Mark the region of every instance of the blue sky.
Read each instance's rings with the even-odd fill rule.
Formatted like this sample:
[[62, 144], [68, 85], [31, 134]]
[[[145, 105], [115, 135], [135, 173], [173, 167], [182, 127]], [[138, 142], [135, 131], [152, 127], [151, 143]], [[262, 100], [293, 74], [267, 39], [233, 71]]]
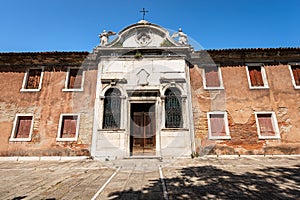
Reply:
[[300, 0], [177, 0], [116, 0], [112, 1], [94, 0], [0, 0], [0, 52], [55, 51], [90, 51], [99, 44], [98, 34], [104, 29], [118, 32], [128, 25], [135, 23], [141, 19], [141, 15], [138, 11], [145, 7], [149, 12], [144, 19], [169, 29], [176, 30], [181, 27], [186, 34], [206, 49], [278, 47], [300, 47]]

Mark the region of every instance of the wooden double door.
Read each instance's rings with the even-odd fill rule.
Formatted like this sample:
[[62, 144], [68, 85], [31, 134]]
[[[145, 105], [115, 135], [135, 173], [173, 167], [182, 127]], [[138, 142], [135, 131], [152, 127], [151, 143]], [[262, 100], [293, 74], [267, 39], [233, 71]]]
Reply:
[[131, 122], [130, 145], [130, 153], [132, 156], [155, 155], [156, 149], [156, 131], [155, 126], [156, 128], [155, 111], [155, 104], [147, 103], [132, 103], [131, 106]]

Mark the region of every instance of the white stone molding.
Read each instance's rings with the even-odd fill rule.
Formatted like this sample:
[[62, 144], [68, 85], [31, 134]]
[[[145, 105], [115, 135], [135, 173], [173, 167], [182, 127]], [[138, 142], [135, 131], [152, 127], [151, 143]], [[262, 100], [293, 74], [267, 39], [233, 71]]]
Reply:
[[296, 83], [295, 78], [292, 71], [292, 66], [297, 65], [298, 65], [299, 67], [300, 63], [291, 64], [291, 62], [288, 66], [290, 72], [292, 83], [295, 89], [300, 89], [300, 88], [299, 84], [297, 87]]
[[[266, 73], [265, 68], [262, 64], [258, 64], [254, 63], [255, 64], [247, 64], [246, 66], [247, 80], [248, 78], [249, 89], [268, 89], [269, 87], [267, 79], [267, 77]], [[264, 85], [262, 86], [253, 86], [252, 87], [251, 82], [248, 66], [250, 67], [252, 66], [261, 67], [261, 73]]]
[[[220, 140], [227, 139], [231, 139], [228, 123], [228, 121], [227, 112], [225, 111], [210, 111], [212, 112], [207, 112], [208, 129], [208, 138], [214, 140]], [[211, 130], [210, 116], [212, 114], [219, 114], [223, 115], [224, 122], [226, 135], [224, 136], [213, 136]]]
[[[80, 114], [76, 113], [64, 113], [60, 115], [58, 130], [56, 141], [59, 142], [67, 142], [76, 141], [78, 140], [80, 124]], [[64, 116], [75, 116], [77, 117], [76, 128], [76, 133], [74, 138], [62, 138], [61, 135], [63, 119]]]
[[[277, 120], [275, 112], [271, 111], [256, 111], [258, 112], [254, 112], [255, 116], [256, 123], [258, 136], [259, 139], [280, 139], [280, 134]], [[256, 116], [260, 114], [271, 114], [271, 118], [273, 127], [275, 134], [275, 136], [263, 136], [261, 133], [261, 131], [259, 125], [258, 116]]]
[[[44, 72], [44, 66], [40, 66], [42, 67], [33, 67], [26, 69], [26, 71], [23, 79], [22, 88], [21, 87], [20, 92], [38, 92], [40, 91], [42, 87], [42, 83]], [[36, 89], [26, 89], [26, 85], [28, 80], [29, 74], [30, 69], [40, 69], [42, 70], [39, 83], [39, 87]]]
[[[68, 67], [67, 70], [66, 76], [65, 83], [64, 87], [62, 91], [67, 92], [82, 92], [84, 91], [84, 87], [85, 73], [84, 69], [76, 67]], [[82, 74], [81, 87], [79, 88], [68, 88], [68, 84], [70, 77], [70, 70], [72, 69], [77, 69], [82, 70]]]
[[[34, 115], [32, 114], [25, 113], [27, 114], [25, 114], [20, 113], [16, 114], [13, 125], [13, 127], [9, 141], [12, 142], [27, 142], [31, 141], [32, 132], [33, 132], [34, 119]], [[27, 138], [16, 138], [17, 124], [18, 126], [19, 118], [24, 116], [31, 116], [32, 118], [30, 130], [29, 137]]]

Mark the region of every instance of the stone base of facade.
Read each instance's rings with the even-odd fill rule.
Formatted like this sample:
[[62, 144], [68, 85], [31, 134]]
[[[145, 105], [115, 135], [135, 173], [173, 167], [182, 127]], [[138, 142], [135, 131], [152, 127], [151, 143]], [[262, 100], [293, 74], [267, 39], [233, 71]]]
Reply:
[[28, 157], [29, 156], [39, 157], [46, 156], [69, 156], [90, 156], [90, 151], [87, 149], [77, 149], [79, 150], [65, 149], [61, 150], [51, 149], [42, 150], [38, 149], [39, 150], [22, 150], [6, 151], [2, 151], [0, 152], [0, 156], [7, 157], [9, 157], [14, 156], [12, 157], [18, 156], [16, 157], [20, 156], [20, 157], [24, 156]]
[[300, 145], [294, 144], [281, 144], [283, 145], [272, 146], [268, 146], [258, 149], [247, 149], [236, 147], [236, 148], [228, 146], [223, 145], [219, 145], [209, 146], [202, 148], [198, 151], [200, 156], [207, 155], [299, 155], [300, 153]]

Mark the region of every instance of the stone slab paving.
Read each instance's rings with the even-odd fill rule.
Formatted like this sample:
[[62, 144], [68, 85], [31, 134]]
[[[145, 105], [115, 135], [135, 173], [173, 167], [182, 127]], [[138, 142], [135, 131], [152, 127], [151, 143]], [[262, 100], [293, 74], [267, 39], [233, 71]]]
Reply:
[[163, 168], [169, 199], [300, 199], [300, 157], [252, 157], [240, 158], [236, 157], [234, 158], [213, 158], [197, 159], [187, 162], [183, 160], [178, 161], [175, 166], [166, 166]]
[[[300, 157], [295, 156], [273, 157], [254, 156], [250, 157], [239, 157], [210, 157], [191, 159], [190, 158], [166, 160], [161, 161], [156, 159], [128, 159], [102, 162], [89, 160], [65, 161], [0, 161], [0, 199], [10, 200], [33, 199], [45, 199], [49, 200], [64, 199], [103, 199], [300, 199]], [[160, 176], [159, 168], [162, 168], [163, 182]], [[163, 188], [166, 188], [167, 196], [163, 196]], [[94, 196], [99, 191], [99, 195]]]
[[135, 199], [162, 199], [163, 195], [161, 182], [159, 176], [158, 166], [163, 163], [156, 159], [134, 159], [136, 160], [128, 159], [125, 160], [118, 160], [111, 163], [115, 166], [121, 167], [120, 171], [112, 180], [98, 198], [99, 199]]
[[0, 165], [0, 178], [1, 176], [0, 185], [1, 185], [0, 189], [1, 199], [91, 199], [95, 193], [114, 171], [114, 169], [103, 166], [103, 164], [89, 161], [74, 161], [76, 162], [69, 161], [65, 162], [51, 161], [23, 161], [21, 162], [2, 162]]

